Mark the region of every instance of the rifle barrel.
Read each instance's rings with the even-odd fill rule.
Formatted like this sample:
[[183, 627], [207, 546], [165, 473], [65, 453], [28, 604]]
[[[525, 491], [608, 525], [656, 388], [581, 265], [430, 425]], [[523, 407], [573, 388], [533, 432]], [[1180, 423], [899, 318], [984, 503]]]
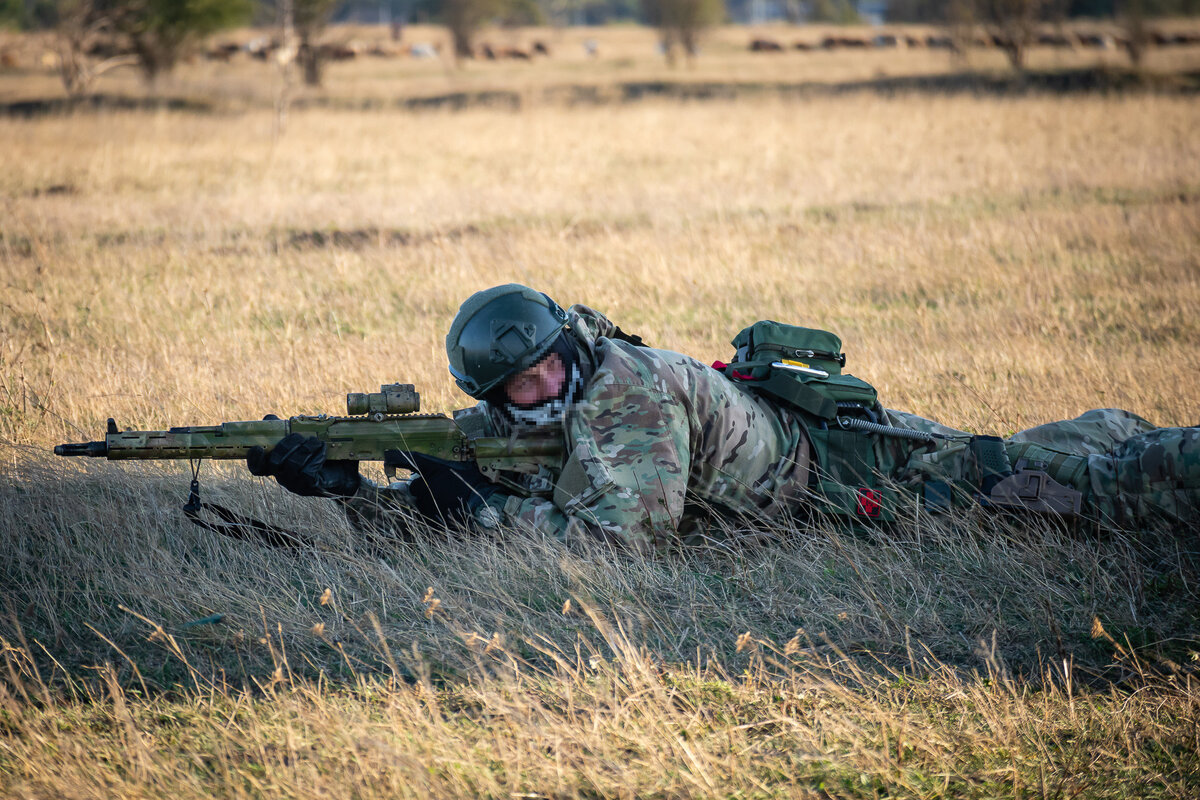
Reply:
[[72, 456], [107, 457], [107, 443], [102, 441], [92, 441], [94, 442], [76, 443], [67, 443], [55, 446], [54, 453], [60, 456]]

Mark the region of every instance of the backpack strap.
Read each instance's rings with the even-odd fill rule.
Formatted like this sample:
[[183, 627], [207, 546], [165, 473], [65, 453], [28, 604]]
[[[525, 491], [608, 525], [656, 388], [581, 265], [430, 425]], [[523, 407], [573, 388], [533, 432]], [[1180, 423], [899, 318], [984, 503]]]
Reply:
[[836, 418], [838, 409], [836, 401], [822, 394], [807, 384], [778, 371], [773, 371], [766, 380], [754, 382], [747, 382], [743, 384], [763, 394], [786, 403], [806, 413], [823, 420], [830, 421]]

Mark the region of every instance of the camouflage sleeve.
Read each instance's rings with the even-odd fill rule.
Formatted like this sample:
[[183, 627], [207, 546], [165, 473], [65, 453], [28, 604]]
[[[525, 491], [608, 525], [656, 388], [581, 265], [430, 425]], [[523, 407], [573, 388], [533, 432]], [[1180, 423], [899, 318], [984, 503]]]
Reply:
[[672, 395], [641, 386], [610, 383], [592, 394], [587, 403], [581, 403], [568, 421], [568, 434], [573, 448], [551, 499], [509, 497], [503, 508], [505, 521], [565, 540], [582, 535], [592, 535], [646, 551], [664, 546], [681, 520], [690, 465], [690, 430], [686, 409]]

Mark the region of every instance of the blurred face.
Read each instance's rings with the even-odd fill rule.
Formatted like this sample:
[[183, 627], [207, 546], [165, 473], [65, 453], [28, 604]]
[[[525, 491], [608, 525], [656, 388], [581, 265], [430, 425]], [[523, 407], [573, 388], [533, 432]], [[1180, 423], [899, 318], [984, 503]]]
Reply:
[[566, 380], [566, 370], [561, 356], [556, 353], [549, 353], [537, 363], [510, 378], [503, 386], [510, 402], [520, 407], [529, 408], [535, 407], [558, 397], [562, 391]]

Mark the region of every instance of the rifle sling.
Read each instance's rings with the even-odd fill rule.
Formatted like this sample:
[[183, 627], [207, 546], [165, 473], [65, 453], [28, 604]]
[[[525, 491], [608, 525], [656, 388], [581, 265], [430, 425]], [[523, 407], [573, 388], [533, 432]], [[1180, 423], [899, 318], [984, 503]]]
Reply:
[[[198, 479], [192, 479], [188, 501], [182, 509], [188, 519], [201, 528], [243, 541], [253, 541], [257, 539], [269, 546], [282, 549], [297, 549], [314, 546], [312, 540], [302, 535], [235, 512], [223, 506], [200, 501]], [[201, 518], [202, 511], [208, 511], [223, 520], [223, 522], [213, 522]]]

